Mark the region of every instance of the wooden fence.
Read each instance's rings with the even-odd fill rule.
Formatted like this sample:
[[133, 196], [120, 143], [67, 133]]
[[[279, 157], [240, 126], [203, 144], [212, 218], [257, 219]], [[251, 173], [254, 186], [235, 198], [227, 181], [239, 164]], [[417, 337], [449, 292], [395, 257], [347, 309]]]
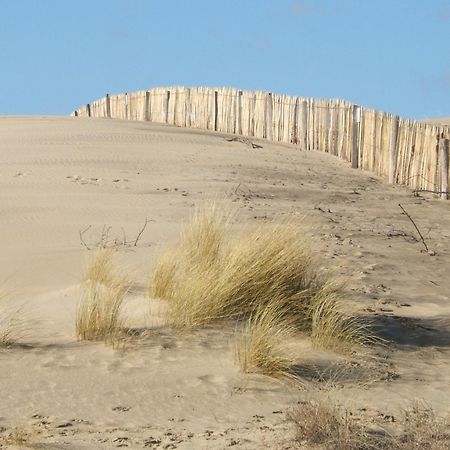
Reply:
[[327, 100], [295, 97], [264, 92], [241, 91], [233, 88], [197, 88], [171, 87], [108, 96], [81, 107], [71, 115], [83, 117], [98, 117], [148, 121], [184, 127], [196, 128], [265, 139], [297, 145], [303, 150], [317, 150], [329, 153], [350, 162], [354, 168], [362, 168], [387, 179], [391, 183], [403, 184], [421, 191], [430, 191], [448, 199], [449, 159], [449, 144], [450, 131], [447, 127], [399, 118], [394, 115], [358, 106], [344, 100]]

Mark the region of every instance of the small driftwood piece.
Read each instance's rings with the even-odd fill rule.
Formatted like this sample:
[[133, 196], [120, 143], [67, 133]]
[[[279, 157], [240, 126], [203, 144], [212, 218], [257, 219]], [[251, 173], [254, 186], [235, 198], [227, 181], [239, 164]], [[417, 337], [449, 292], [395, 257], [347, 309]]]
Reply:
[[423, 236], [418, 227], [412, 218], [400, 203], [398, 205], [409, 219], [415, 228], [419, 235], [422, 243], [425, 248], [426, 251], [429, 252], [429, 249], [427, 245]]
[[226, 140], [229, 142], [239, 142], [243, 143], [248, 146], [254, 148], [252, 149], [263, 148], [262, 146], [257, 144], [253, 142], [247, 138], [243, 137], [234, 137], [230, 138], [226, 138]]
[[84, 239], [84, 234], [93, 226], [89, 225], [86, 229], [82, 230], [79, 231], [79, 235], [81, 244], [86, 248], [89, 250], [91, 249], [86, 243]]
[[145, 230], [147, 225], [149, 221], [149, 220], [146, 216], [145, 221], [145, 222], [143, 226], [140, 231], [139, 231], [135, 240], [134, 245], [136, 247], [141, 236]]

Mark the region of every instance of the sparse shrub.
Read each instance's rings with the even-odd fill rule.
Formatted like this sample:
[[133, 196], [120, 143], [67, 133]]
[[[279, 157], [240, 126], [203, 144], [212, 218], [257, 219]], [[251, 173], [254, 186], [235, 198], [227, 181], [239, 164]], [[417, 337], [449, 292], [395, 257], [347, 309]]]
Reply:
[[0, 436], [0, 448], [3, 448], [2, 444], [3, 445], [10, 447], [18, 448], [22, 449], [27, 448], [34, 449], [41, 448], [37, 439], [37, 435], [35, 431], [31, 429], [27, 429], [22, 426], [15, 426], [15, 427], [1, 435]]
[[114, 345], [124, 329], [124, 320], [122, 314], [122, 306], [124, 298], [130, 287], [128, 279], [115, 268], [112, 258], [112, 249], [98, 249], [89, 262], [83, 279], [81, 300], [78, 307], [76, 321], [76, 333], [79, 340], [103, 340]]
[[428, 405], [423, 402], [415, 401], [410, 408], [404, 411], [403, 427], [403, 431], [397, 440], [399, 449], [404, 450], [412, 448], [427, 450], [442, 450], [450, 448], [450, 417], [437, 417], [433, 409]]
[[330, 450], [376, 450], [387, 449], [384, 441], [388, 438], [384, 433], [378, 435], [365, 424], [359, 421], [350, 415], [348, 411], [344, 411], [340, 408], [327, 401], [310, 401], [303, 402], [290, 412], [288, 419], [293, 423], [295, 430], [295, 442], [301, 446], [308, 445], [307, 448], [314, 448]]
[[333, 450], [409, 450], [413, 449], [440, 450], [448, 449], [450, 444], [450, 423], [448, 419], [437, 418], [430, 408], [414, 405], [405, 413], [404, 417], [388, 430], [385, 424], [379, 420], [356, 416], [326, 400], [300, 402], [288, 415], [288, 420], [293, 424], [295, 433], [295, 443], [301, 448], [305, 448]]

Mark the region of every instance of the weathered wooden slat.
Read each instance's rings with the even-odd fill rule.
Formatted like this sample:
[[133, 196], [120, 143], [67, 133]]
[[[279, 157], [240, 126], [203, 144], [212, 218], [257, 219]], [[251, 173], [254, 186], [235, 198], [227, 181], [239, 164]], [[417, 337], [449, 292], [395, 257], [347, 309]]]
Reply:
[[102, 117], [135, 120], [142, 120], [251, 136], [287, 143], [298, 144], [302, 150], [317, 150], [330, 153], [350, 162], [352, 167], [365, 169], [386, 178], [391, 183], [402, 183], [414, 188], [445, 192], [440, 197], [447, 198], [449, 172], [448, 161], [448, 142], [450, 132], [448, 128], [401, 119], [395, 116], [369, 109], [363, 109], [342, 100], [329, 101], [301, 98], [262, 92], [240, 91], [228, 88], [155, 88], [145, 91], [107, 96], [81, 107], [70, 115], [78, 117]]

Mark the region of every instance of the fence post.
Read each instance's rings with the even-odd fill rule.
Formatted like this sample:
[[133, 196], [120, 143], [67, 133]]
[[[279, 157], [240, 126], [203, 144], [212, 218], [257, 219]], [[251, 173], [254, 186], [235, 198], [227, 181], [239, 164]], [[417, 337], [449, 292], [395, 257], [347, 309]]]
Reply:
[[361, 110], [359, 105], [353, 105], [352, 110], [352, 142], [351, 163], [351, 167], [355, 169], [359, 167], [359, 155], [360, 151], [359, 146], [359, 135], [361, 115]]
[[128, 111], [128, 93], [125, 92], [124, 96], [125, 108], [125, 120], [128, 120], [129, 116]]
[[294, 109], [294, 113], [293, 126], [291, 134], [291, 143], [295, 145], [296, 144], [298, 144], [298, 118], [299, 98], [295, 97]]
[[243, 91], [240, 90], [238, 93], [238, 99], [237, 101], [238, 105], [237, 124], [237, 134], [242, 135], [242, 101]]
[[273, 140], [273, 100], [272, 93], [268, 93], [266, 100], [265, 129], [266, 135], [266, 139], [271, 140]]
[[165, 123], [168, 123], [169, 115], [169, 105], [170, 95], [170, 91], [166, 91], [166, 95], [164, 105]]
[[86, 105], [87, 113], [88, 117], [91, 117], [91, 107], [89, 103]]
[[308, 107], [308, 103], [305, 99], [302, 102], [302, 142], [303, 150], [308, 150], [308, 133], [307, 116], [308, 110], [307, 112]]
[[110, 98], [109, 94], [106, 94], [106, 116], [107, 118], [111, 118], [111, 111]]
[[216, 89], [214, 92], [214, 131], [218, 131], [218, 92]]
[[322, 133], [323, 135], [322, 140], [324, 144], [324, 147], [322, 151], [324, 151], [328, 153], [330, 152], [330, 106], [329, 102], [326, 102], [326, 106], [322, 106], [322, 112], [323, 124]]
[[145, 93], [145, 102], [144, 117], [144, 121], [149, 121], [150, 119], [150, 113], [149, 115], [150, 107], [150, 93], [151, 92], [147, 91]]
[[192, 112], [191, 103], [191, 89], [187, 88], [185, 99], [185, 121], [186, 127], [190, 127], [191, 125], [192, 118], [191, 117]]
[[439, 146], [441, 174], [440, 193], [441, 199], [447, 200], [448, 198], [449, 178], [448, 173], [449, 175], [449, 139], [441, 138], [439, 141]]
[[394, 116], [392, 119], [392, 123], [390, 145], [390, 150], [389, 173], [389, 177], [388, 182], [393, 185], [396, 181], [396, 172], [398, 153], [398, 148], [397, 144], [398, 140], [399, 120], [399, 116]]

